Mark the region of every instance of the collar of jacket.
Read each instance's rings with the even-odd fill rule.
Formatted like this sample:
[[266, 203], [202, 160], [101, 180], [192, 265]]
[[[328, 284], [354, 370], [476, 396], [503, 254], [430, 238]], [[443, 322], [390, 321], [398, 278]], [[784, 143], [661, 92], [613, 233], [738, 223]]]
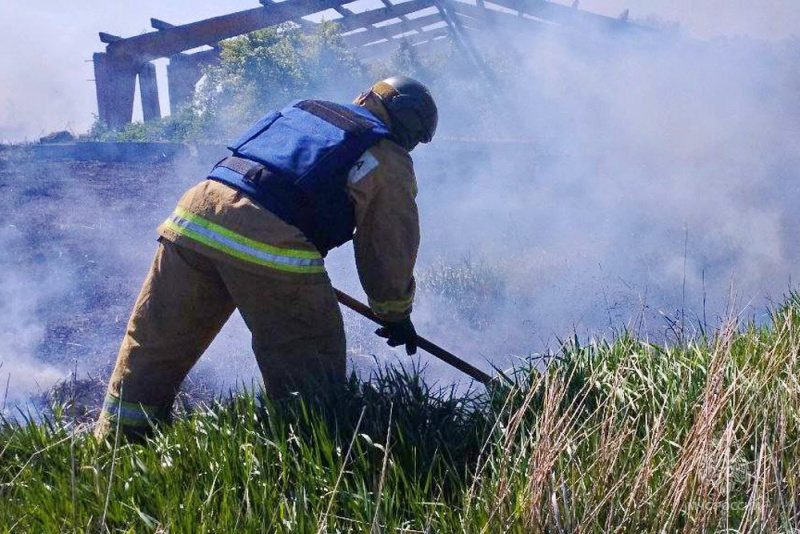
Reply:
[[369, 91], [358, 96], [353, 103], [365, 108], [372, 113], [385, 124], [390, 131], [392, 127], [390, 118], [388, 112], [378, 96], [371, 91]]

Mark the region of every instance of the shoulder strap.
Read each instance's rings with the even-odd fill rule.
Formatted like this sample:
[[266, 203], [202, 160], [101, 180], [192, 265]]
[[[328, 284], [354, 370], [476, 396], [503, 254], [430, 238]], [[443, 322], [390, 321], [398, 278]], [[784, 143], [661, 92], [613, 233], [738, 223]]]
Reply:
[[233, 171], [243, 176], [246, 181], [253, 182], [255, 177], [262, 171], [265, 169], [264, 165], [252, 160], [234, 156], [230, 156], [220, 161], [215, 167], [222, 167]]
[[324, 120], [329, 123], [346, 132], [353, 135], [357, 135], [373, 128], [375, 124], [344, 106], [330, 102], [311, 100], [307, 100], [297, 103], [295, 106]]

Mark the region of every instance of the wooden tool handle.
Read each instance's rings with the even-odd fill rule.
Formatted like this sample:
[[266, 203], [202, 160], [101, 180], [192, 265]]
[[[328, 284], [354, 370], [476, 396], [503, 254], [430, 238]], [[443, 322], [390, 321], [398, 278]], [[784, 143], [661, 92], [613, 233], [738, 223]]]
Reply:
[[[489, 385], [492, 379], [489, 375], [478, 369], [449, 352], [423, 337], [418, 335], [417, 343], [418, 347], [422, 349], [466, 374], [485, 385]], [[378, 318], [370, 308], [366, 305], [339, 290], [334, 288], [337, 299], [341, 304], [361, 315], [380, 325], [384, 325], [384, 321]]]

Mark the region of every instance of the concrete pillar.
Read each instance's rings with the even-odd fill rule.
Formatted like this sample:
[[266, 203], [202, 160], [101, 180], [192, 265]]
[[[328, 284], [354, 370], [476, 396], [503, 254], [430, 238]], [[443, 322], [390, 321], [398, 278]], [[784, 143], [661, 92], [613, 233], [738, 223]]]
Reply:
[[181, 109], [191, 105], [194, 97], [196, 85], [202, 77], [202, 65], [190, 56], [180, 55], [172, 55], [170, 59], [167, 69], [168, 76], [169, 94], [171, 113], [175, 114]]
[[139, 82], [142, 104], [143, 117], [144, 121], [153, 121], [161, 118], [160, 104], [159, 99], [155, 65], [149, 62], [142, 65], [138, 72]]
[[218, 49], [212, 49], [191, 54], [178, 54], [171, 56], [167, 69], [171, 112], [174, 113], [191, 104], [193, 100], [196, 86], [202, 77], [204, 69], [208, 66], [218, 63], [220, 59]]
[[136, 66], [112, 57], [105, 53], [95, 53], [93, 57], [94, 64], [99, 120], [108, 127], [114, 129], [123, 127], [132, 120], [137, 70]]

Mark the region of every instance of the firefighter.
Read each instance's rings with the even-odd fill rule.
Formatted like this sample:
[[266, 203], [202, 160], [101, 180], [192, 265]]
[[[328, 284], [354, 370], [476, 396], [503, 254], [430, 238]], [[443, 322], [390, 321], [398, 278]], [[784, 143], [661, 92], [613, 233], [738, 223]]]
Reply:
[[269, 397], [280, 400], [291, 392], [344, 384], [346, 369], [345, 337], [341, 313], [323, 261], [329, 250], [353, 239], [358, 275], [372, 309], [387, 325], [376, 332], [391, 346], [405, 345], [408, 355], [416, 352], [416, 333], [410, 317], [415, 288], [413, 272], [419, 241], [416, 181], [409, 152], [418, 144], [432, 141], [439, 115], [429, 90], [417, 80], [399, 76], [380, 81], [347, 106], [316, 100], [299, 101], [260, 120], [229, 146], [232, 155], [218, 163], [204, 181], [185, 192], [171, 216], [159, 228], [159, 248], [132, 312], [109, 383], [95, 434], [101, 438], [118, 425], [130, 438], [146, 435], [154, 422], [167, 419], [181, 382], [236, 308], [252, 334], [252, 345]]

